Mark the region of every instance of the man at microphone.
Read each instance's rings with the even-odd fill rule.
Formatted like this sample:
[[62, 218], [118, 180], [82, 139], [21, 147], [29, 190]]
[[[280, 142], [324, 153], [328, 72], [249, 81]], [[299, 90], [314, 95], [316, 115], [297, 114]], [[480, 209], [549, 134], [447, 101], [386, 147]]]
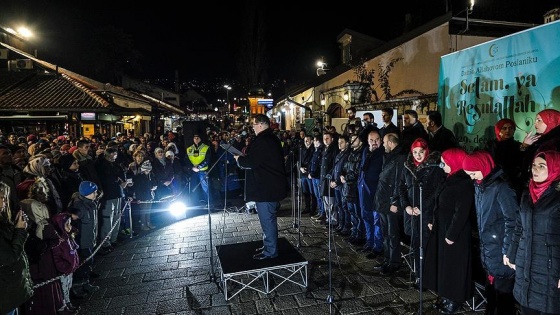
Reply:
[[245, 201], [248, 202], [254, 201], [263, 233], [263, 247], [257, 248], [253, 259], [259, 260], [272, 259], [279, 256], [277, 242], [278, 237], [277, 212], [280, 207], [280, 201], [286, 197], [288, 184], [285, 172], [282, 146], [279, 138], [274, 135], [273, 131], [270, 127], [270, 120], [265, 114], [258, 114], [253, 119], [252, 125], [256, 135], [247, 147], [246, 155], [242, 156], [236, 155], [234, 157], [240, 167], [246, 170], [245, 190]]

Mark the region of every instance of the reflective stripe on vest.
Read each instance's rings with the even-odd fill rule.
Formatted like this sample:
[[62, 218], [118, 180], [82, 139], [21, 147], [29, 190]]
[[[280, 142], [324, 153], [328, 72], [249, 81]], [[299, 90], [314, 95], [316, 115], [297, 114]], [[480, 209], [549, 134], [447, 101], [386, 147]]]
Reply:
[[[187, 148], [187, 154], [190, 161], [194, 166], [197, 166], [203, 162], [209, 148], [210, 147], [205, 144], [201, 143], [199, 147], [198, 148], [198, 156], [195, 156], [195, 147], [194, 145]], [[208, 169], [208, 165], [199, 170], [204, 171]]]

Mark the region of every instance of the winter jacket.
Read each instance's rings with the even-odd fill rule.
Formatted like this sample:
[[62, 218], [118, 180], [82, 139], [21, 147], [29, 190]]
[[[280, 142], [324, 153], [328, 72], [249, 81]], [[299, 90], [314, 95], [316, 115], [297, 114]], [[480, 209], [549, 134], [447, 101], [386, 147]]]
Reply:
[[359, 177], [358, 182], [358, 192], [360, 203], [360, 208], [364, 211], [377, 211], [374, 207], [375, 200], [374, 199], [383, 163], [384, 148], [381, 146], [371, 152], [367, 146], [362, 153], [362, 157]]
[[28, 236], [28, 232], [24, 229], [18, 229], [2, 215], [0, 218], [0, 314], [5, 314], [10, 311], [21, 305], [33, 295], [33, 283], [29, 271], [29, 264], [24, 249], [24, 245]]
[[91, 200], [77, 193], [75, 193], [69, 205], [69, 212], [77, 215], [79, 218], [77, 222], [78, 233], [77, 238], [77, 242], [82, 249], [93, 248], [97, 245], [98, 225], [98, 205], [97, 201]]
[[379, 175], [379, 181], [375, 195], [375, 207], [376, 211], [387, 214], [392, 214], [389, 206], [394, 205], [398, 207], [400, 212], [396, 213], [402, 215], [402, 211], [399, 199], [399, 191], [398, 187], [404, 166], [405, 161], [407, 156], [404, 154], [401, 146], [397, 146], [390, 153], [385, 153], [382, 169]]
[[522, 196], [520, 206], [520, 213], [516, 222], [516, 229], [512, 244], [508, 252], [509, 261], [516, 265], [514, 292], [514, 297], [522, 306], [546, 313], [560, 314], [560, 290], [557, 286], [560, 278], [560, 182], [553, 182], [534, 205], [528, 190], [525, 190]]
[[320, 181], [319, 194], [322, 196], [329, 196], [334, 198], [334, 190], [330, 186], [330, 179], [327, 178], [331, 172], [334, 166], [334, 162], [335, 158], [339, 151], [337, 144], [333, 141], [329, 146], [325, 146], [321, 156]]
[[343, 186], [342, 194], [345, 199], [349, 202], [358, 202], [358, 181], [360, 173], [360, 169], [362, 157], [362, 153], [364, 149], [364, 146], [356, 150], [350, 149], [349, 148], [350, 152], [347, 161], [344, 166], [342, 170], [342, 174], [345, 178], [346, 183]]
[[66, 231], [65, 226], [65, 222], [71, 217], [65, 213], [60, 213], [55, 215], [50, 219], [59, 237], [58, 242], [53, 244], [52, 250], [55, 266], [59, 273], [64, 274], [71, 274], [78, 268], [80, 261], [78, 254], [78, 245], [71, 234]]
[[504, 176], [504, 171], [498, 166], [479, 183], [474, 182], [475, 192], [475, 199], [476, 213], [480, 246], [480, 256], [483, 268], [493, 277], [510, 278], [514, 276], [515, 271], [508, 266], [503, 264], [503, 255], [506, 255], [513, 238], [516, 218], [519, 212], [519, 206], [516, 193]]

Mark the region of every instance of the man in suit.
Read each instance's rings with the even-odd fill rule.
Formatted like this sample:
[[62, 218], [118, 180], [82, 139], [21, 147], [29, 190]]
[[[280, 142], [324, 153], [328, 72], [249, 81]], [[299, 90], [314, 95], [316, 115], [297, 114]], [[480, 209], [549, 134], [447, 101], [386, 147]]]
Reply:
[[450, 148], [455, 148], [459, 147], [458, 142], [455, 137], [452, 131], [442, 125], [442, 116], [440, 112], [436, 111], [429, 111], [427, 121], [427, 129], [429, 133], [428, 146], [431, 151], [436, 151], [443, 152]]

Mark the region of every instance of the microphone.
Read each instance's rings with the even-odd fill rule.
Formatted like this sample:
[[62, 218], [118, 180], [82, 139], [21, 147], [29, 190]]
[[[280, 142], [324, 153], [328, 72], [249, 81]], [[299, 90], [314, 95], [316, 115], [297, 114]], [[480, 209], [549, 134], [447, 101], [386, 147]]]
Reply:
[[327, 174], [323, 177], [325, 177], [325, 179], [329, 179], [329, 181], [332, 177], [331, 174]]
[[446, 165], [442, 162], [438, 163], [427, 163], [423, 165], [426, 165], [428, 167], [439, 167], [443, 169], [445, 166]]

